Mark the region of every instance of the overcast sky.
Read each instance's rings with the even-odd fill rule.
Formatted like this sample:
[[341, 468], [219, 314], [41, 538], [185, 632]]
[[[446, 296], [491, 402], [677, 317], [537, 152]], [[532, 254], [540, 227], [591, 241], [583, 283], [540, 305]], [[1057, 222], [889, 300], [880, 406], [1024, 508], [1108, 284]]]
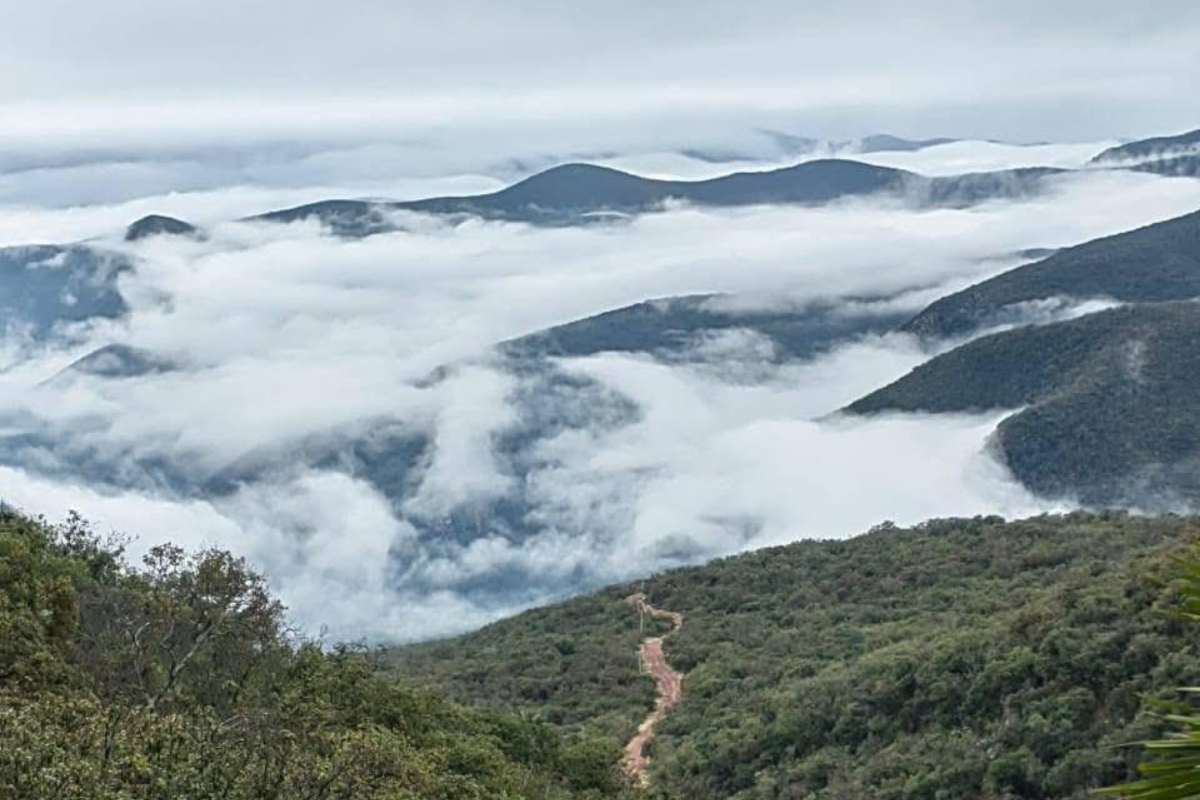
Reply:
[[732, 130], [769, 124], [807, 135], [843, 137], [884, 130], [910, 136], [940, 135], [1059, 141], [1135, 137], [1197, 127], [1193, 100], [1200, 88], [1200, 5], [1191, 0], [1160, 0], [1149, 7], [1117, 0], [1038, 2], [852, 0], [848, 2], [619, 0], [586, 4], [528, 0], [342, 0], [175, 0], [42, 1], [7, 5], [0, 37], [0, 146], [44, 151], [82, 148], [211, 145], [275, 139], [314, 141], [422, 139], [467, 128], [517, 138], [534, 129], [569, 143], [580, 131], [603, 132], [614, 141], [684, 130], [720, 138]]

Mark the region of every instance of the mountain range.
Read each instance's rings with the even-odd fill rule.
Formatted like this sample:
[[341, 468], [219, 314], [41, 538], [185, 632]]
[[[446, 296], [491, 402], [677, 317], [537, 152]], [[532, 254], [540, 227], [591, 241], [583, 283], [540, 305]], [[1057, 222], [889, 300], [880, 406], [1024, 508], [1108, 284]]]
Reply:
[[[75, 420], [15, 412], [0, 419], [0, 463], [56, 479], [79, 480], [109, 490], [130, 490], [195, 499], [228, 498], [244, 486], [316, 469], [341, 472], [374, 488], [409, 525], [430, 558], [488, 536], [519, 544], [558, 530], [539, 476], [555, 465], [545, 454], [564, 437], [602, 437], [635, 426], [644, 412], [629, 397], [562, 360], [617, 352], [663, 364], [703, 367], [715, 358], [730, 379], [755, 384], [781, 365], [801, 364], [846, 344], [885, 335], [912, 336], [932, 359], [912, 373], [848, 406], [849, 415], [1009, 411], [987, 447], [1022, 485], [1039, 496], [1080, 501], [1087, 505], [1175, 509], [1196, 501], [1200, 478], [1195, 427], [1197, 306], [1188, 301], [1200, 295], [1200, 212], [1050, 253], [1029, 252], [1036, 260], [939, 299], [914, 316], [886, 296], [790, 304], [711, 295], [660, 298], [613, 310], [501, 343], [471, 363], [449, 363], [429, 374], [424, 387], [439, 387], [481, 368], [510, 382], [511, 423], [489, 440], [497, 471], [507, 477], [503, 493], [446, 508], [424, 508], [420, 489], [436, 449], [436, 432], [426, 420], [384, 415], [317, 430], [270, 448], [251, 448], [217, 464], [168, 457], [163, 452], [109, 447]], [[821, 160], [774, 172], [741, 174], [703, 182], [659, 182], [596, 167], [563, 167], [486, 196], [418, 201], [437, 213], [515, 214], [534, 207], [561, 218], [590, 214], [600, 196], [630, 211], [648, 208], [682, 185], [702, 202], [722, 203], [808, 200], [898, 185], [892, 170]], [[117, 319], [127, 311], [118, 278], [136, 267], [136, 244], [143, 236], [198, 234], [187, 222], [150, 216], [126, 232], [135, 248], [121, 253], [98, 242], [0, 250], [9, 324], [31, 337], [68, 336], [78, 322]], [[80, 358], [38, 390], [52, 393], [77, 381], [119, 381], [189, 369], [178, 357], [119, 340]], [[469, 590], [486, 601], [515, 606], [537, 600], [530, 587], [561, 596], [596, 584], [602, 577], [571, 572], [547, 587], [539, 576], [510, 565], [469, 578]], [[687, 555], [697, 559], [733, 549], [756, 528], [750, 520], [730, 525], [731, 540]], [[1071, 313], [1081, 300], [1122, 308], [1030, 328], [1028, 322]], [[360, 204], [320, 206], [346, 216], [342, 232], [363, 234]], [[616, 502], [603, 507], [605, 525], [629, 525], [628, 508]], [[397, 552], [394, 572], [421, 590], [413, 563]], [[675, 563], [680, 554], [664, 546], [659, 567]], [[828, 176], [855, 176], [852, 184], [823, 184]], [[977, 188], [1004, 176], [970, 179]], [[597, 531], [601, 521], [570, 519]], [[1030, 173], [1034, 183], [1050, 173]], [[965, 186], [959, 178], [941, 186]]]
[[[337, 235], [356, 237], [400, 229], [392, 213], [405, 211], [554, 225], [607, 221], [660, 209], [670, 200], [716, 207], [780, 203], [815, 205], [853, 197], [881, 196], [925, 207], [963, 207], [990, 200], [1030, 198], [1046, 188], [1048, 180], [1073, 170], [1049, 167], [1034, 167], [936, 177], [840, 158], [822, 158], [777, 169], [737, 173], [696, 181], [651, 179], [595, 164], [567, 163], [542, 171], [499, 191], [482, 195], [438, 197], [408, 201], [331, 199], [251, 216], [250, 221], [286, 223], [315, 218]], [[1190, 177], [1200, 175], [1200, 154], [1194, 152], [1199, 132], [1133, 142], [1105, 150], [1092, 159], [1086, 168], [1135, 170]], [[864, 154], [889, 151], [915, 151], [956, 141], [951, 139], [908, 140], [883, 134], [831, 145], [833, 151]], [[159, 233], [194, 234], [196, 229], [185, 221], [154, 215], [131, 225], [126, 237], [134, 240]], [[775, 133], [797, 155], [811, 153], [821, 144], [815, 140]]]
[[[433, 446], [432, 432], [411, 419], [379, 418], [317, 432], [285, 446], [288, 453], [255, 449], [205, 472], [155, 455], [107, 451], [49, 420], [9, 419], [0, 442], [0, 459], [59, 477], [79, 477], [118, 489], [165, 490], [188, 497], [220, 497], [287, 469], [333, 468], [368, 482], [417, 528], [423, 541], [453, 546], [496, 532], [518, 543], [554, 524], [539, 518], [536, 471], [544, 467], [539, 451], [565, 430], [614, 431], [637, 421], [639, 409], [592, 378], [563, 368], [556, 360], [612, 352], [644, 355], [671, 364], [712, 358], [714, 345], [739, 348], [736, 360], [748, 381], [774, 363], [802, 362], [847, 342], [892, 331], [916, 336], [933, 355], [985, 331], [1020, 324], [1081, 300], [1138, 305], [1076, 320], [1000, 333], [943, 353], [906, 378], [849, 406], [851, 414], [1013, 410], [993, 437], [992, 450], [1023, 485], [1044, 497], [1074, 497], [1088, 504], [1170, 507], [1195, 499], [1199, 479], [1191, 424], [1194, 363], [1189, 355], [1196, 306], [1182, 302], [1200, 296], [1200, 212], [1058, 251], [937, 300], [913, 317], [868, 298], [766, 308], [716, 296], [678, 297], [642, 302], [499, 344], [479, 365], [512, 378], [515, 421], [493, 444], [500, 470], [514, 478], [511, 491], [488, 502], [423, 515], [413, 507]], [[492, 195], [418, 201], [420, 208], [439, 212], [517, 215], [529, 208], [556, 215], [589, 214], [598, 197], [630, 212], [648, 207], [684, 187], [695, 201], [724, 203], [829, 199], [842, 191], [873, 191], [898, 185], [894, 171], [847, 162], [817, 161], [780, 171], [742, 174], [695, 183], [650, 181], [603, 168], [580, 166], [550, 170]], [[3, 249], [10, 322], [43, 337], [90, 318], [118, 318], [125, 310], [117, 278], [135, 265], [126, 255], [84, 244]], [[120, 380], [185, 368], [173, 358], [119, 341], [82, 358], [53, 380]], [[197, 233], [190, 224], [151, 216], [132, 225], [126, 237]], [[315, 206], [321, 214], [346, 214], [343, 230], [363, 233], [360, 205]], [[506, 573], [483, 585], [486, 592], [519, 592], [524, 578]], [[465, 365], [450, 364], [430, 375], [431, 385], [454, 378]], [[274, 215], [306, 214], [313, 206]]]
[[[822, 158], [772, 170], [734, 173], [710, 179], [689, 181], [653, 179], [590, 163], [566, 163], [545, 170], [498, 191], [481, 195], [437, 197], [407, 201], [364, 199], [332, 199], [250, 216], [247, 221], [286, 223], [315, 219], [339, 236], [360, 237], [403, 228], [394, 212], [412, 212], [553, 225], [565, 225], [614, 220], [658, 210], [671, 201], [719, 207], [778, 203], [816, 205], [854, 197], [882, 197], [923, 207], [962, 207], [997, 199], [1020, 200], [1045, 191], [1049, 180], [1073, 170], [1049, 167], [1034, 167], [936, 177], [842, 158]], [[1093, 169], [1128, 169], [1191, 177], [1200, 174], [1200, 157], [1193, 150], [1199, 131], [1187, 134], [1129, 143], [1101, 152], [1086, 167]], [[914, 151], [956, 141], [949, 139], [907, 140], [885, 134], [837, 144], [836, 152]], [[186, 221], [153, 214], [130, 225], [125, 238], [132, 241], [159, 234], [195, 235], [198, 229]], [[798, 155], [813, 152], [819, 142], [791, 136], [788, 147]]]
[[[401, 792], [414, 759], [421, 763], [419, 797], [519, 796], [535, 783], [550, 797], [618, 797], [632, 791], [614, 776], [616, 742], [627, 742], [655, 710], [656, 696], [636, 653], [652, 640], [677, 677], [678, 704], [659, 716], [648, 754], [653, 797], [694, 800], [918, 798], [1080, 798], [1131, 773], [1133, 756], [1119, 746], [1161, 733], [1163, 720], [1138, 713], [1144, 699], [1160, 687], [1198, 684], [1196, 638], [1174, 617], [1176, 559], [1200, 534], [1197, 518], [1169, 514], [1151, 519], [1105, 508], [1188, 512], [1200, 500], [1200, 211], [1053, 252], [936, 300], [915, 315], [893, 294], [796, 303], [707, 294], [647, 300], [504, 341], [470, 362], [444, 364], [419, 387], [436, 389], [480, 369], [505, 377], [512, 420], [488, 439], [504, 491], [445, 505], [426, 504], [420, 491], [437, 449], [437, 429], [400, 413], [361, 419], [205, 467], [155, 451], [106, 448], [96, 422], [29, 410], [0, 416], [0, 464], [97, 488], [218, 502], [247, 485], [313, 469], [337, 472], [374, 488], [406, 526], [406, 540], [388, 551], [388, 577], [419, 597], [455, 592], [485, 606], [507, 608], [575, 595], [454, 639], [381, 649], [369, 665], [401, 684], [436, 688], [390, 691], [348, 650], [292, 645], [265, 593], [250, 608], [269, 622], [258, 640], [230, 632], [182, 681], [203, 712], [126, 729], [129, 709], [145, 705], [134, 680], [175, 680], [175, 601], [206, 604], [212, 593], [192, 592], [188, 565], [162, 550], [159, 573], [131, 574], [73, 522], [59, 531], [0, 511], [0, 573], [29, 579], [0, 581], [3, 617], [16, 634], [0, 638], [0, 667], [18, 665], [59, 739], [117, 729], [124, 738], [180, 736], [182, 718], [196, 752], [216, 752], [233, 780], [244, 756], [273, 767], [299, 728], [315, 745], [314, 786], [345, 777], [319, 758], [332, 731], [387, 772]], [[888, 522], [847, 541], [805, 541], [662, 572], [664, 568], [729, 552], [753, 540], [755, 521], [724, 520], [727, 541], [645, 548], [637, 568], [652, 577], [587, 594], [607, 579], [586, 564], [545, 576], [543, 565], [504, 560], [449, 579], [420, 567], [475, 543], [520, 544], [566, 527], [540, 479], [556, 466], [554, 447], [631, 428], [646, 412], [631, 398], [569, 362], [616, 352], [647, 364], [702, 368], [718, 358], [726, 378], [753, 386], [775, 367], [800, 365], [846, 344], [900, 338], [927, 359], [907, 374], [822, 417], [819, 425], [880, 416], [1005, 413], [983, 446], [1027, 491], [1094, 510], [1007, 523], [996, 517], [935, 520], [907, 529]], [[820, 160], [779, 170], [698, 181], [656, 181], [593, 165], [563, 165], [491, 194], [396, 203], [336, 200], [254, 216], [259, 223], [317, 218], [336, 234], [355, 237], [396, 228], [395, 212], [411, 211], [555, 225], [614, 219], [658, 209], [673, 199], [709, 206], [830, 202], [849, 197], [888, 197], [929, 207], [1028, 197], [1062, 171], [1043, 169], [935, 178], [842, 160]], [[154, 236], [204, 235], [184, 220], [154, 215], [130, 225], [124, 250], [94, 242], [0, 250], [0, 305], [12, 339], [35, 343], [128, 313], [120, 278], [137, 267], [138, 242]], [[84, 355], [35, 389], [48, 393], [187, 370], [188, 363], [130, 342], [114, 342]], [[1094, 163], [1191, 176], [1195, 133], [1114, 147]], [[252, 708], [270, 722], [252, 745], [228, 740], [224, 700], [244, 663], [275, 665], [255, 678]], [[631, 510], [598, 478], [592, 502], [570, 522], [594, 535], [632, 527]], [[142, 669], [136, 617], [159, 632], [157, 672]], [[87, 681], [113, 689], [100, 700], [85, 693], [65, 710], [58, 691]], [[241, 563], [210, 552], [220, 568], [240, 577]], [[125, 769], [137, 781], [151, 762], [141, 755]], [[257, 797], [274, 782], [265, 767], [255, 774]]]
[[[930, 178], [911, 172], [838, 159], [824, 159], [769, 171], [736, 173], [702, 181], [672, 181], [647, 178], [592, 164], [565, 164], [534, 175], [500, 191], [484, 195], [431, 198], [404, 202], [343, 199], [328, 200], [251, 216], [246, 221], [286, 223], [314, 218], [338, 236], [359, 237], [402, 229], [397, 211], [557, 225], [612, 222], [659, 209], [672, 200], [719, 207], [767, 204], [819, 205], [853, 197], [881, 197], [929, 207], [960, 207], [996, 199], [1015, 200], [1035, 196], [1061, 169], [1037, 168]], [[9, 301], [0, 303], [9, 327], [19, 326], [39, 337], [49, 335], [56, 325], [100, 317], [121, 317], [126, 307], [116, 287], [119, 274], [134, 268], [132, 257], [98, 240], [62, 245], [36, 245], [0, 248], [0, 285]], [[123, 242], [135, 244], [156, 236], [203, 236], [202, 229], [182, 219], [152, 213], [133, 222], [123, 231]], [[881, 140], [875, 144], [879, 149], [900, 145]], [[914, 148], [938, 142], [910, 143]]]
[[1033, 168], [943, 177], [926, 177], [908, 171], [839, 159], [820, 159], [774, 170], [736, 173], [701, 181], [662, 180], [642, 177], [607, 167], [588, 164], [566, 164], [548, 169], [499, 191], [482, 195], [403, 201], [328, 200], [259, 215], [253, 221], [287, 223], [316, 218], [338, 235], [363, 236], [395, 228], [396, 223], [388, 218], [389, 212], [405, 211], [546, 224], [575, 224], [654, 211], [671, 200], [716, 207], [767, 204], [794, 204], [817, 205], [851, 197], [882, 196], [926, 206], [964, 206], [992, 199], [1016, 199], [1033, 195], [1041, 189], [1043, 180], [1064, 171], [1051, 168]]

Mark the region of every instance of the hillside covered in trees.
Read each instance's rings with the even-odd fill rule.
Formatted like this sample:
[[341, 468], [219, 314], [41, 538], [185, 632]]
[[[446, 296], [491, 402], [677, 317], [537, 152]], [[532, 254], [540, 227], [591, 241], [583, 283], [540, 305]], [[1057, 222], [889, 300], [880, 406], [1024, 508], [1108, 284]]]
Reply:
[[383, 655], [383, 666], [404, 683], [442, 686], [461, 700], [536, 710], [564, 728], [625, 736], [650, 708], [652, 695], [633, 658], [638, 614], [621, 598], [640, 587], [656, 606], [682, 612], [687, 624], [666, 641], [667, 658], [685, 675], [683, 700], [660, 726], [650, 750], [654, 786], [683, 798], [734, 800], [821, 798], [1073, 798], [1129, 776], [1137, 753], [1118, 746], [1155, 734], [1160, 723], [1142, 712], [1144, 696], [1165, 687], [1195, 684], [1200, 675], [1196, 631], [1167, 613], [1176, 604], [1172, 559], [1200, 534], [1200, 520], [1078, 514], [1006, 523], [998, 518], [934, 521], [909, 530], [887, 526], [849, 541], [807, 541], [667, 573], [647, 581], [517, 616], [455, 640], [395, 649]]
[[848, 406], [855, 415], [888, 412], [967, 412], [994, 409], [1021, 409], [1000, 424], [992, 442], [1001, 459], [1023, 485], [1044, 496], [1068, 496], [1101, 508], [1118, 505], [1167, 510], [1200, 500], [1200, 386], [1200, 302], [1131, 305], [1049, 325], [1027, 326], [977, 339], [921, 365], [904, 377]]
[[53, 527], [3, 510], [0, 514], [0, 799], [113, 800], [188, 798], [456, 800], [616, 798], [625, 792], [615, 743], [578, 737], [567, 739], [533, 716], [463, 708], [430, 691], [406, 688], [377, 676], [367, 655], [350, 648], [322, 648], [291, 635], [284, 621], [284, 611], [244, 563], [219, 550], [188, 555], [173, 547], [156, 547], [139, 570], [123, 566], [117, 550], [99, 540], [77, 518]]
[[1008, 322], [1004, 314], [1018, 304], [1062, 298], [1109, 298], [1130, 303], [1165, 302], [1200, 297], [1200, 212], [1193, 213], [1063, 249], [1042, 260], [1016, 268], [935, 301], [901, 328], [922, 337], [957, 337], [998, 322]]

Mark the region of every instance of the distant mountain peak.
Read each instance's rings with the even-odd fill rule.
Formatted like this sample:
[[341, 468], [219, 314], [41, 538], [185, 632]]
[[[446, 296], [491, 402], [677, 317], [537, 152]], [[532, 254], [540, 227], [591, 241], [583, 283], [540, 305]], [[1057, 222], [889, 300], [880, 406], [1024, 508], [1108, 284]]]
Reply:
[[163, 235], [194, 235], [199, 231], [195, 226], [185, 221], [170, 216], [151, 214], [138, 219], [127, 228], [124, 237], [125, 241], [138, 241], [152, 236]]

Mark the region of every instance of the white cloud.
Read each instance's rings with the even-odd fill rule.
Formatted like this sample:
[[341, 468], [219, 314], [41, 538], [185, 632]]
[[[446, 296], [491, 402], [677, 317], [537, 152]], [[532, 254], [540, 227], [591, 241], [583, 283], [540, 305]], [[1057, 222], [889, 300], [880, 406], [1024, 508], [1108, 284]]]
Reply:
[[912, 152], [886, 152], [857, 154], [848, 156], [860, 161], [912, 171], [928, 175], [949, 175], [1033, 167], [1049, 167], [1065, 169], [1080, 168], [1105, 149], [1116, 144], [1115, 139], [1091, 142], [1040, 144], [1023, 146], [999, 142], [963, 141], [939, 145]]
[[512, 477], [502, 473], [492, 453], [493, 439], [516, 420], [508, 401], [514, 382], [502, 373], [473, 367], [457, 369], [449, 379], [439, 384], [434, 391], [443, 396], [437, 413], [436, 432], [432, 444], [433, 452], [416, 493], [406, 504], [405, 511], [427, 517], [444, 517], [460, 506], [474, 504], [485, 504], [501, 496], [511, 488]]

